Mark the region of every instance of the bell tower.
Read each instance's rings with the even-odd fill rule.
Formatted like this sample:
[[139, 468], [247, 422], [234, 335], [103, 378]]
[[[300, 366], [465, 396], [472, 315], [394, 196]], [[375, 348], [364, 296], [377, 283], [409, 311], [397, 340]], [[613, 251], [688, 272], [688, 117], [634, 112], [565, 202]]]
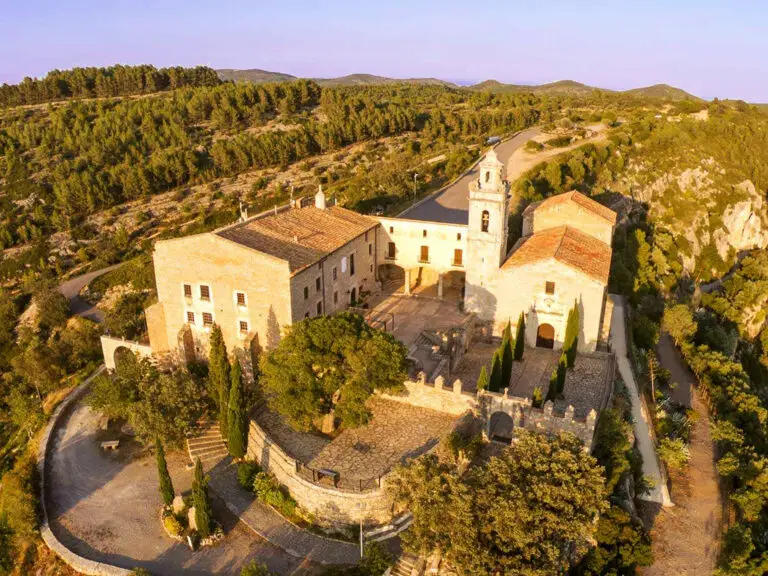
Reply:
[[498, 160], [495, 150], [490, 150], [478, 166], [479, 177], [469, 185], [469, 210], [465, 300], [465, 309], [469, 312], [474, 312], [484, 319], [491, 319], [497, 303], [485, 301], [494, 298], [487, 289], [487, 284], [496, 274], [505, 258], [508, 233], [508, 184], [503, 178], [504, 164]]

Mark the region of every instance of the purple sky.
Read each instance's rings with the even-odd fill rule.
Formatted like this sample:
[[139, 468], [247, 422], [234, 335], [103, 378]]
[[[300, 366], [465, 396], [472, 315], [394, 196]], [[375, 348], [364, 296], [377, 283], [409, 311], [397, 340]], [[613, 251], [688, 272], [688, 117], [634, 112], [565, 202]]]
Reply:
[[246, 1], [146, 0], [0, 0], [0, 82], [16, 83], [26, 76], [39, 76], [54, 68], [64, 69], [76, 66], [149, 63], [157, 66], [205, 64], [216, 68], [258, 68], [304, 76], [328, 77], [360, 72], [397, 77], [431, 76], [449, 80], [478, 81], [491, 78], [510, 83], [539, 83], [568, 78], [604, 88], [623, 89], [666, 82], [703, 97], [739, 98], [755, 102], [768, 102], [768, 1], [650, 0], [631, 2], [624, 0], [487, 0], [479, 3], [425, 0], [354, 1], [254, 0]]

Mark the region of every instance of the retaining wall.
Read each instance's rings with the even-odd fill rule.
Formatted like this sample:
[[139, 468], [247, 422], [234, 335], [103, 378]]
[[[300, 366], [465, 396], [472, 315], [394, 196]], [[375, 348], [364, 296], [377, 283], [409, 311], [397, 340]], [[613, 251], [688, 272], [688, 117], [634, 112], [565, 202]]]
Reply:
[[78, 572], [91, 576], [129, 576], [132, 571], [126, 569], [87, 559], [76, 554], [64, 546], [57, 538], [49, 526], [47, 513], [46, 490], [46, 459], [55, 439], [53, 434], [60, 422], [66, 415], [71, 405], [83, 397], [93, 379], [104, 371], [105, 367], [103, 365], [61, 402], [52, 415], [39, 444], [37, 463], [40, 482], [40, 504], [42, 515], [40, 531], [45, 544], [68, 565]]
[[256, 461], [266, 470], [272, 473], [279, 482], [287, 487], [291, 494], [300, 506], [320, 518], [334, 523], [345, 524], [356, 523], [361, 521], [379, 524], [390, 522], [393, 516], [391, 504], [385, 493], [383, 479], [379, 488], [362, 492], [346, 491], [313, 483], [301, 477], [298, 471], [301, 463], [284, 452], [252, 418], [249, 429], [247, 457]]

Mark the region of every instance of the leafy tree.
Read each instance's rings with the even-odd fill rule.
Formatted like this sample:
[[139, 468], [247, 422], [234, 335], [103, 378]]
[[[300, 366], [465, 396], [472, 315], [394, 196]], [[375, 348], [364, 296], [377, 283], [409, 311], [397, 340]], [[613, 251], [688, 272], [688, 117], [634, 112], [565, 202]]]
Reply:
[[16, 551], [13, 539], [13, 532], [9, 525], [5, 516], [0, 516], [0, 574], [11, 574], [15, 564], [14, 559]]
[[502, 389], [502, 361], [498, 348], [493, 354], [489, 384], [489, 390], [492, 392], [500, 392]]
[[149, 369], [132, 353], [128, 351], [117, 365], [114, 373], [111, 377], [103, 374], [96, 378], [93, 383], [87, 399], [88, 404], [95, 410], [101, 412], [110, 418], [118, 418], [129, 419], [131, 407], [139, 399], [139, 383], [144, 376], [144, 372]]
[[518, 320], [515, 340], [514, 359], [518, 361], [522, 361], [525, 344], [525, 318], [524, 313], [521, 312]]
[[580, 316], [577, 302], [574, 302], [574, 306], [569, 312], [567, 320], [565, 337], [564, 342], [564, 352], [566, 356], [568, 369], [574, 366], [578, 348], [578, 339], [580, 328]]
[[413, 523], [403, 537], [404, 544], [408, 549], [423, 553], [436, 549], [441, 550], [445, 559], [462, 573], [482, 575], [498, 574], [558, 574], [567, 571], [573, 548], [584, 550], [595, 533], [595, 519], [608, 508], [601, 469], [574, 436], [565, 434], [554, 438], [523, 431], [515, 443], [485, 465], [471, 468], [463, 476], [453, 467], [442, 463], [431, 454], [396, 470], [388, 489], [396, 505], [406, 505], [414, 517]]
[[195, 522], [197, 527], [197, 531], [201, 538], [207, 538], [212, 532], [213, 522], [209, 498], [207, 490], [207, 485], [208, 481], [204, 474], [202, 463], [198, 456], [195, 463], [194, 477], [192, 489], [193, 505], [195, 509]]
[[673, 339], [676, 345], [680, 346], [685, 342], [691, 340], [696, 333], [697, 329], [697, 325], [689, 308], [684, 304], [679, 304], [665, 309], [662, 323], [663, 327], [670, 335]]
[[10, 413], [12, 423], [18, 428], [26, 432], [30, 441], [33, 434], [43, 420], [43, 413], [41, 404], [39, 398], [35, 395], [30, 393], [21, 386], [13, 386], [6, 400]]
[[489, 384], [489, 380], [486, 369], [484, 364], [481, 368], [480, 374], [477, 381], [476, 390], [484, 390], [488, 389]]
[[175, 494], [172, 482], [168, 469], [163, 445], [159, 438], [155, 442], [157, 464], [159, 481], [159, 488], [162, 499], [165, 506], [171, 506], [175, 497]]
[[232, 381], [229, 396], [228, 433], [228, 445], [229, 451], [233, 458], [239, 459], [245, 457], [247, 442], [247, 420], [243, 400], [242, 373], [239, 360], [235, 359], [232, 369], [231, 376]]
[[511, 379], [514, 356], [514, 341], [512, 340], [511, 329], [511, 322], [508, 321], [503, 333], [501, 348], [502, 370], [502, 386], [505, 387], [509, 386], [510, 379]]
[[68, 300], [55, 288], [43, 288], [34, 295], [34, 302], [37, 308], [37, 325], [44, 334], [48, 334], [52, 329], [60, 327], [65, 324], [70, 312]]
[[401, 387], [406, 377], [405, 363], [406, 351], [404, 345], [388, 333], [371, 328], [361, 316], [349, 312], [330, 316], [322, 316], [301, 321], [291, 326], [275, 350], [261, 357], [261, 382], [268, 396], [269, 405], [286, 418], [291, 425], [298, 429], [307, 430], [313, 428], [322, 417], [333, 414], [346, 426], [354, 427], [368, 423], [371, 414], [365, 403], [375, 390], [395, 390]]
[[219, 412], [219, 420], [222, 437], [227, 438], [228, 395], [231, 384], [229, 360], [221, 329], [217, 324], [214, 324], [210, 337], [209, 366], [209, 375], [210, 393], [216, 400]]
[[143, 314], [145, 299], [144, 295], [140, 293], [128, 293], [119, 298], [112, 309], [106, 313], [104, 327], [107, 332], [113, 336], [125, 338], [129, 340], [139, 340], [146, 332], [146, 327]]
[[636, 525], [627, 513], [617, 506], [611, 506], [608, 512], [602, 515], [598, 521], [595, 537], [598, 546], [592, 547], [580, 564], [574, 571], [575, 575], [582, 576], [598, 576], [611, 574], [622, 575], [634, 575], [636, 567], [652, 565], [654, 558], [649, 538], [640, 525]]

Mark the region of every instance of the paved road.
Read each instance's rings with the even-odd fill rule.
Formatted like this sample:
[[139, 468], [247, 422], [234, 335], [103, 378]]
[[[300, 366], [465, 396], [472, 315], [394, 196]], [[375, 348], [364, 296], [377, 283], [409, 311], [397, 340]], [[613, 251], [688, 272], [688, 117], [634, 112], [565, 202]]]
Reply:
[[651, 491], [639, 498], [667, 506], [672, 504], [666, 484], [662, 480], [659, 464], [650, 430], [650, 420], [644, 409], [638, 393], [638, 389], [627, 354], [627, 346], [624, 302], [620, 296], [611, 295], [614, 305], [611, 326], [611, 348], [616, 355], [619, 371], [631, 397], [635, 436], [643, 461], [643, 475], [652, 480], [654, 486]]
[[59, 290], [70, 302], [70, 309], [73, 314], [89, 319], [96, 322], [102, 322], [104, 318], [103, 312], [80, 298], [79, 293], [83, 288], [96, 278], [119, 267], [123, 263], [119, 263], [114, 265], [81, 275], [71, 279], [63, 283], [59, 286]]
[[[399, 217], [416, 220], [440, 222], [458, 224], [466, 224], [468, 220], [468, 205], [469, 183], [478, 178], [478, 171], [476, 165], [452, 184], [435, 193], [423, 202], [412, 207], [400, 214]], [[495, 150], [499, 159], [506, 166], [513, 152], [522, 146], [535, 135], [539, 132], [539, 128], [531, 128], [498, 145]]]

